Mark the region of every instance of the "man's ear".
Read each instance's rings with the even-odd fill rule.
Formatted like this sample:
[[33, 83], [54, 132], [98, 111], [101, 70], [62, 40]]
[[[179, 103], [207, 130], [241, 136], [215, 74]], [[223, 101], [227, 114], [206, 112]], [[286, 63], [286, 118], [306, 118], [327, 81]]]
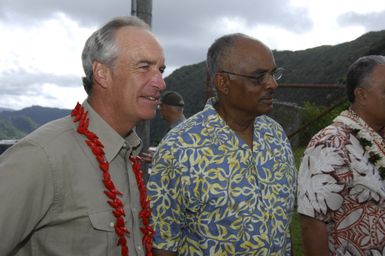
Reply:
[[104, 64], [101, 63], [97, 61], [94, 61], [92, 64], [93, 72], [93, 76], [96, 84], [99, 85], [104, 88], [107, 88], [109, 84], [110, 69]]
[[224, 75], [226, 74], [216, 73], [214, 77], [214, 80], [217, 91], [223, 94], [227, 95], [229, 90], [228, 87], [229, 83], [228, 82], [227, 76]]
[[361, 87], [356, 87], [358, 88], [355, 88], [354, 92], [355, 98], [355, 102], [356, 102], [361, 105], [366, 105], [367, 99], [367, 92], [365, 88]]

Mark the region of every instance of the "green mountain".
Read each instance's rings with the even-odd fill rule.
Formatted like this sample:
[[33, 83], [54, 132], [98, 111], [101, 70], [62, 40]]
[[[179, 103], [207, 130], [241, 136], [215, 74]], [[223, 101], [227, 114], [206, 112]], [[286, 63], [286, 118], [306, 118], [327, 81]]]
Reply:
[[333, 46], [322, 46], [310, 49], [298, 51], [275, 51], [274, 54], [278, 65], [285, 67], [288, 71], [281, 82], [284, 83], [336, 83], [339, 78], [344, 77], [348, 66], [360, 56], [375, 54], [385, 54], [385, 30], [377, 32], [370, 32], [360, 37], [353, 41], [340, 44]]
[[26, 133], [23, 132], [13, 126], [11, 122], [10, 122], [6, 119], [0, 117], [0, 140], [7, 139], [15, 139], [23, 137]]
[[40, 126], [40, 125], [31, 119], [31, 117], [24, 115], [20, 115], [22, 116], [16, 116], [11, 118], [10, 120], [13, 126], [19, 130], [24, 132], [25, 133], [29, 133], [36, 129], [36, 128]]
[[14, 111], [12, 109], [8, 108], [6, 108], [0, 107], [0, 112], [7, 111]]
[[38, 127], [52, 120], [63, 117], [69, 114], [71, 110], [63, 109], [42, 107], [40, 106], [33, 106], [16, 111], [8, 110], [0, 112], [0, 139], [16, 139], [20, 138], [34, 130]]
[[6, 111], [0, 112], [0, 117], [2, 117], [6, 118], [10, 120], [13, 120], [17, 117], [28, 117], [39, 126], [46, 123], [47, 122], [64, 116], [69, 114], [71, 110], [65, 109], [53, 108], [37, 106], [32, 106], [16, 111]]

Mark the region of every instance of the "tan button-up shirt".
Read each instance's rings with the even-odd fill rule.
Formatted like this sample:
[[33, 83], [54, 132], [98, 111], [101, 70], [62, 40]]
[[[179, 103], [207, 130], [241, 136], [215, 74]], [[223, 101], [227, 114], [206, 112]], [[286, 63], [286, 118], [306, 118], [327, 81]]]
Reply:
[[[120, 255], [120, 246], [117, 246], [117, 236], [114, 230], [115, 217], [104, 193], [105, 188], [102, 182], [102, 172], [99, 168], [95, 157], [85, 143], [85, 137], [76, 132], [76, 126], [73, 122], [71, 117], [66, 117], [50, 123], [36, 130], [0, 156], [0, 255], [46, 255], [81, 256], [90, 255], [95, 256]], [[89, 130], [95, 133], [103, 144], [106, 159], [110, 164], [110, 174], [117, 189], [123, 193], [122, 199], [126, 215], [126, 226], [130, 233], [128, 239], [129, 255], [144, 255], [140, 228], [142, 223], [137, 214], [140, 210], [139, 193], [131, 162], [128, 158], [130, 154], [137, 155], [141, 149], [141, 141], [134, 131], [127, 138], [123, 138], [112, 129], [85, 101], [83, 105], [89, 113], [90, 123]]]

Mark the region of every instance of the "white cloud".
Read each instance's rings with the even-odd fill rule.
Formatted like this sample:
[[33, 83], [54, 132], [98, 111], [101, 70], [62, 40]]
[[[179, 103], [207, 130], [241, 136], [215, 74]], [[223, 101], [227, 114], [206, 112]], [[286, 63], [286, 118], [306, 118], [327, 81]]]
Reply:
[[78, 42], [84, 42], [95, 28], [81, 28], [75, 21], [71, 20], [64, 14], [61, 13], [50, 19], [44, 20], [32, 27], [22, 27], [17, 25], [5, 23], [0, 23], [0, 28], [3, 34], [2, 44], [0, 50], [2, 57], [0, 60], [0, 69], [2, 72], [19, 70], [29, 73], [43, 72], [59, 75], [81, 75], [83, 71], [81, 66], [80, 57], [83, 45]]
[[51, 107], [64, 108], [70, 109], [74, 107], [77, 101], [81, 103], [85, 99], [86, 95], [82, 87], [63, 87], [52, 84], [42, 83], [44, 84], [32, 84], [29, 90], [25, 90], [23, 94], [14, 95], [7, 97], [0, 97], [2, 101], [1, 107], [15, 109], [21, 109], [25, 107], [36, 105], [47, 107]]
[[81, 95], [83, 90], [81, 86], [80, 79], [83, 74], [80, 57], [83, 45], [78, 42], [84, 42], [95, 28], [82, 28], [74, 21], [70, 19], [63, 13], [58, 13], [51, 18], [34, 23], [32, 27], [21, 26], [18, 24], [0, 22], [0, 29], [4, 35], [0, 49], [0, 86], [0, 106], [17, 109], [32, 105], [37, 105], [61, 107], [65, 108], [69, 106], [71, 101], [74, 101], [74, 96]]

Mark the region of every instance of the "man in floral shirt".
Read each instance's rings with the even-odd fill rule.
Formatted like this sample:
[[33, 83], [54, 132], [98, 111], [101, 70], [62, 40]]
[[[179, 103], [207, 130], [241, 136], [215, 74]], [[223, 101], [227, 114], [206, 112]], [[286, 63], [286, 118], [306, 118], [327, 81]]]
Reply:
[[215, 255], [229, 255], [291, 256], [290, 224], [294, 207], [296, 184], [296, 173], [290, 144], [281, 126], [267, 115], [273, 108], [273, 94], [278, 85], [276, 81], [282, 77], [282, 70], [277, 67], [271, 50], [264, 43], [243, 34], [230, 34], [217, 39], [208, 50], [207, 64], [210, 81], [216, 89], [218, 95], [208, 100], [205, 108], [170, 131], [158, 146], [148, 186], [151, 201], [153, 226], [156, 233], [153, 240], [154, 255], [204, 256]]
[[385, 116], [385, 56], [366, 56], [360, 58], [352, 64], [348, 71], [347, 78], [347, 94], [351, 105], [349, 109], [342, 112], [331, 125], [323, 129], [312, 138], [305, 152], [299, 172], [298, 209], [300, 216], [305, 255], [385, 255], [385, 142], [384, 138]]

